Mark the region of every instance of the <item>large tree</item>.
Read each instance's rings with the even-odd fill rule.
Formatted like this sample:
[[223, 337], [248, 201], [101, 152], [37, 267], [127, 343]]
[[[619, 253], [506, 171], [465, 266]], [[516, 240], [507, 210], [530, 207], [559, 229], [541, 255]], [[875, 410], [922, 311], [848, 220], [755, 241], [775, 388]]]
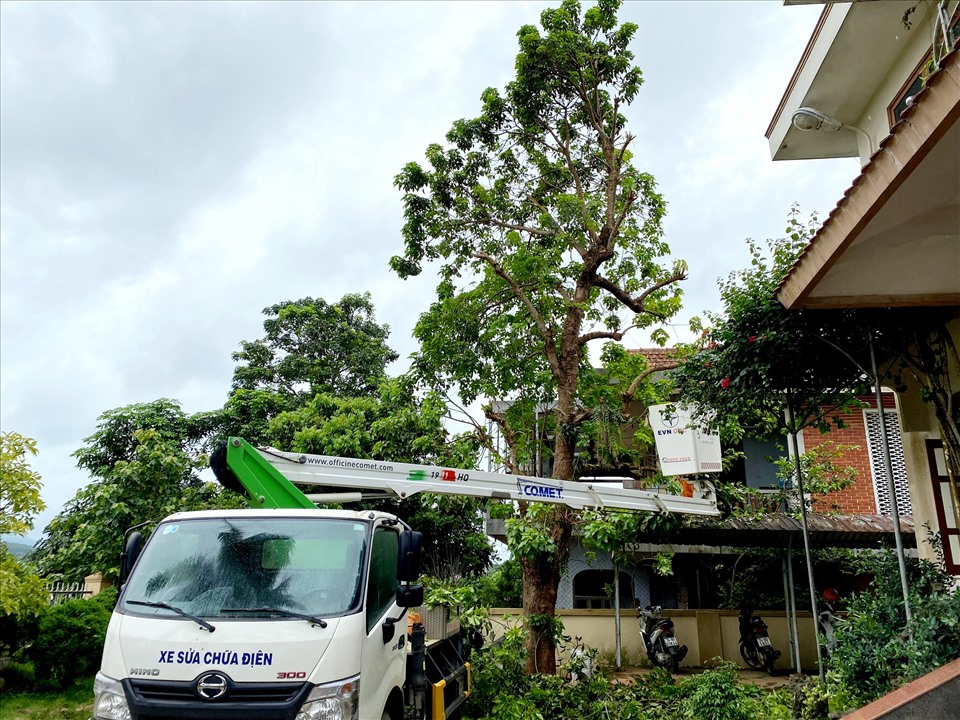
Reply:
[[[392, 267], [402, 278], [420, 274], [425, 261], [439, 261], [440, 279], [436, 300], [414, 330], [422, 345], [414, 366], [435, 386], [454, 389], [468, 405], [478, 398], [497, 399], [488, 414], [509, 441], [520, 434], [502, 407], [527, 407], [526, 416], [548, 414], [553, 424], [552, 477], [573, 480], [581, 431], [594, 412], [581, 399], [581, 377], [592, 372], [587, 351], [591, 341], [621, 340], [629, 327], [648, 327], [671, 316], [680, 308], [679, 281], [687, 276], [684, 262], [668, 265], [662, 226], [665, 204], [651, 175], [633, 166], [633, 141], [622, 110], [635, 99], [643, 81], [629, 48], [637, 26], [617, 21], [618, 0], [602, 0], [584, 13], [575, 0], [541, 13], [542, 30], [528, 24], [520, 29], [515, 79], [501, 92], [491, 88], [483, 92], [480, 116], [454, 122], [444, 145], [429, 145], [426, 166], [409, 162], [395, 180], [405, 199], [404, 253], [392, 259]], [[525, 614], [553, 619], [560, 575], [569, 554], [573, 517], [564, 509], [528, 509], [547, 536], [523, 557]], [[532, 633], [527, 668], [555, 668], [555, 653], [550, 632]]]
[[377, 394], [380, 382], [386, 377], [386, 366], [399, 356], [386, 343], [390, 327], [376, 322], [375, 310], [369, 294], [348, 294], [332, 305], [321, 298], [306, 298], [278, 303], [264, 309], [264, 337], [253, 341], [242, 341], [233, 358], [236, 362], [230, 396], [223, 409], [208, 416], [215, 435], [235, 434], [255, 443], [262, 440], [269, 421], [284, 411], [296, 410], [320, 393], [338, 397], [371, 397]]
[[727, 441], [739, 441], [747, 431], [760, 435], [794, 434], [809, 426], [825, 431], [840, 421], [837, 410], [856, 404], [856, 396], [869, 391], [871, 385], [851, 353], [862, 354], [866, 341], [855, 311], [826, 312], [815, 310], [789, 311], [774, 297], [777, 287], [811, 236], [816, 226], [816, 217], [804, 222], [795, 207], [788, 216], [786, 236], [762, 243], [746, 240], [751, 264], [718, 281], [722, 310], [707, 313], [707, 324], [697, 342], [679, 348], [679, 367], [670, 374], [684, 402], [689, 403], [701, 420], [713, 426]]
[[[873, 340], [888, 340], [879, 326], [868, 324], [868, 316], [856, 310], [787, 310], [775, 297], [777, 287], [813, 234], [817, 218], [802, 222], [795, 207], [788, 218], [787, 236], [760, 244], [748, 239], [750, 265], [719, 282], [723, 312], [708, 314], [710, 325], [703, 331], [701, 339], [690, 347], [672, 376], [680, 394], [680, 401], [692, 407], [699, 420], [719, 430], [722, 437], [738, 441], [744, 434], [789, 436], [792, 443], [795, 487], [799, 493], [811, 605], [815, 614], [817, 605], [813, 563], [807, 535], [804, 462], [799, 451], [798, 437], [804, 428], [817, 427], [823, 432], [843, 424], [840, 411], [860, 406], [857, 396], [868, 393], [875, 384], [870, 356]], [[907, 598], [906, 574], [903, 570], [903, 595]], [[899, 524], [893, 526], [899, 539]]]
[[[295, 452], [364, 458], [369, 457], [387, 461], [471, 468], [476, 464], [477, 444], [470, 436], [450, 437], [443, 423], [450, 411], [437, 392], [426, 392], [422, 398], [416, 395], [411, 377], [402, 376], [382, 381], [377, 396], [340, 398], [320, 393], [300, 409], [283, 413], [270, 422], [266, 437], [268, 444]], [[432, 576], [446, 578], [481, 575], [490, 566], [492, 549], [485, 533], [480, 501], [470, 498], [419, 493], [401, 502], [391, 501], [368, 502], [365, 506], [397, 514], [424, 536], [424, 572]]]
[[[35, 515], [45, 508], [40, 496], [41, 476], [30, 465], [30, 459], [37, 454], [36, 441], [15, 432], [2, 432], [0, 436], [0, 534], [22, 534], [32, 529]], [[0, 616], [19, 617], [38, 614], [47, 603], [46, 587], [30, 566], [17, 559], [0, 539]], [[7, 638], [0, 646], [6, 645]]]
[[32, 555], [43, 575], [55, 575], [75, 581], [97, 571], [114, 578], [117, 574], [124, 532], [129, 527], [147, 521], [157, 521], [174, 511], [245, 505], [241, 497], [202, 480], [198, 474], [207, 464], [206, 456], [197, 449], [201, 437], [192, 416], [186, 414], [175, 401], [161, 399], [153, 402], [130, 405], [108, 411], [100, 417], [97, 429], [74, 454], [79, 466], [91, 473], [92, 481], [78, 491], [46, 528], [44, 537]]

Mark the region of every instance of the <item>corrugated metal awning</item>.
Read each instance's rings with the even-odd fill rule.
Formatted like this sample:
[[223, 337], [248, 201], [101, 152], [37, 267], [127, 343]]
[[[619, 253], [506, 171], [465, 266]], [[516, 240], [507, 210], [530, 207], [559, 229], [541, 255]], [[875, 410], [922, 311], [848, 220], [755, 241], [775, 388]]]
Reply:
[[[800, 520], [786, 514], [772, 513], [754, 518], [730, 518], [723, 520], [699, 519], [676, 531], [655, 537], [651, 533], [636, 537], [638, 542], [663, 543], [680, 543], [688, 545], [697, 545], [745, 547], [771, 547], [786, 548], [792, 537], [794, 547], [799, 547], [802, 542], [802, 528]], [[828, 515], [808, 514], [807, 521], [811, 547], [875, 548], [894, 545], [893, 520], [890, 516], [868, 515]], [[916, 547], [916, 535], [912, 516], [900, 516], [902, 541], [905, 547]]]

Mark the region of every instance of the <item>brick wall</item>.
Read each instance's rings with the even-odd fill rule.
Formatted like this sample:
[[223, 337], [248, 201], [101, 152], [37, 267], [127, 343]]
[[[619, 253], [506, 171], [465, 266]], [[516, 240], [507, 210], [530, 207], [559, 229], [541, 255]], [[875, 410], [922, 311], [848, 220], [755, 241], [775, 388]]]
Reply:
[[[868, 443], [862, 410], [858, 409], [847, 413], [838, 413], [847, 427], [842, 428], [832, 427], [828, 433], [822, 434], [815, 428], [806, 428], [803, 433], [803, 440], [805, 451], [825, 443], [831, 443], [858, 446], [858, 450], [845, 452], [837, 462], [842, 465], [853, 467], [857, 474], [852, 484], [845, 490], [816, 498], [814, 505], [815, 510], [819, 512], [835, 510], [851, 514], [878, 514], [870, 462]], [[882, 399], [885, 410], [896, 409], [895, 398], [892, 393], [884, 393]], [[870, 395], [858, 397], [864, 408], [876, 409], [875, 397]]]

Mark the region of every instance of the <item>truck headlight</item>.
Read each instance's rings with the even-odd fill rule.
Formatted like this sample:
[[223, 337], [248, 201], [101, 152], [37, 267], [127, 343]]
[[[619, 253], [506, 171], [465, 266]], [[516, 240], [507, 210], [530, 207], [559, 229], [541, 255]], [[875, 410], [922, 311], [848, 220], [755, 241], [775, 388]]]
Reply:
[[93, 714], [93, 720], [130, 720], [131, 716], [122, 686], [120, 682], [98, 672], [95, 678], [94, 687], [95, 698]]
[[343, 681], [317, 686], [309, 694], [294, 720], [357, 720], [358, 716], [359, 684], [359, 676], [354, 676]]

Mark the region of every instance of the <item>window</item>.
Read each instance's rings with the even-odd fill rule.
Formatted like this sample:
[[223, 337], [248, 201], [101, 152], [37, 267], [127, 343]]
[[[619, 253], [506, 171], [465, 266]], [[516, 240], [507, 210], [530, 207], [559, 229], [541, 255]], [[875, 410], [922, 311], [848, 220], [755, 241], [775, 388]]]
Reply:
[[124, 592], [123, 611], [138, 614], [170, 616], [171, 610], [128, 602], [169, 603], [189, 613], [203, 617], [239, 619], [270, 618], [279, 622], [292, 621], [282, 614], [256, 613], [257, 608], [271, 607], [328, 617], [344, 615], [360, 606], [356, 589], [362, 563], [364, 539], [368, 530], [367, 523], [325, 518], [257, 517], [183, 518], [161, 524], [151, 537]]
[[[911, 74], [909, 78], [888, 108], [888, 119], [891, 127], [900, 121], [901, 117], [907, 106], [908, 99], [918, 94], [924, 87], [928, 78], [933, 70], [934, 50], [932, 46]], [[960, 6], [955, 11], [952, 19], [948, 22], [951, 38], [957, 38], [960, 33]], [[940, 47], [938, 58], [950, 50], [949, 44], [946, 48]], [[937, 42], [942, 45], [942, 37], [937, 33]], [[939, 23], [936, 28], [935, 33], [941, 32]]]
[[760, 438], [744, 437], [743, 442], [745, 483], [749, 488], [758, 489], [780, 488], [780, 483], [776, 475], [777, 469], [774, 461], [788, 456], [783, 446], [785, 439], [781, 437], [767, 438]]
[[[878, 514], [891, 516], [893, 507], [885, 465], [879, 413], [875, 410], [864, 410], [864, 418]], [[904, 455], [897, 411], [883, 411], [884, 423], [888, 442], [898, 510], [898, 515], [912, 515], [912, 508], [904, 459]]]
[[397, 532], [380, 526], [375, 531], [373, 537], [367, 593], [367, 631], [369, 632], [396, 599], [399, 548], [399, 537]]
[[950, 487], [950, 479], [948, 475], [942, 440], [926, 440], [926, 446], [933, 487], [933, 496], [944, 554], [944, 559], [947, 571], [955, 575], [960, 575], [960, 528], [957, 523], [957, 517]]
[[[584, 570], [576, 574], [573, 581], [574, 609], [613, 609], [613, 570]], [[633, 607], [633, 590], [630, 576], [622, 572], [619, 574], [620, 594], [620, 607]]]

